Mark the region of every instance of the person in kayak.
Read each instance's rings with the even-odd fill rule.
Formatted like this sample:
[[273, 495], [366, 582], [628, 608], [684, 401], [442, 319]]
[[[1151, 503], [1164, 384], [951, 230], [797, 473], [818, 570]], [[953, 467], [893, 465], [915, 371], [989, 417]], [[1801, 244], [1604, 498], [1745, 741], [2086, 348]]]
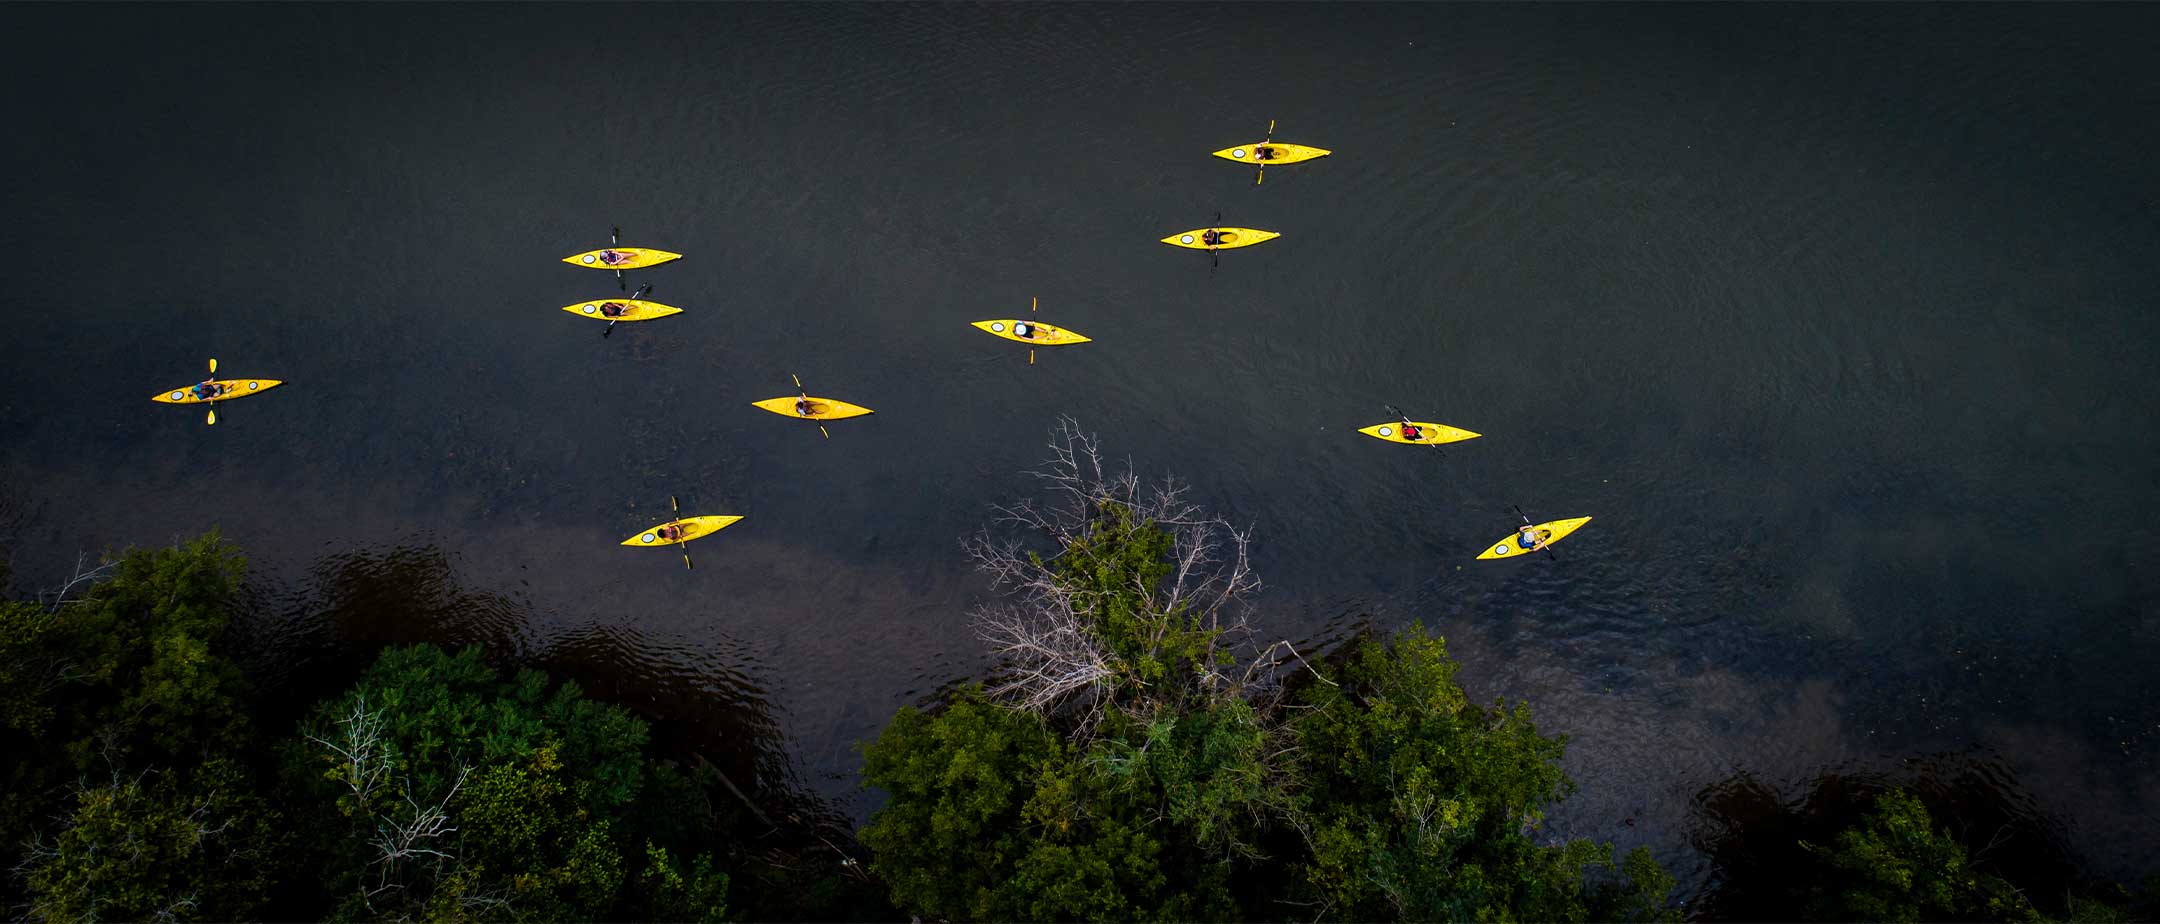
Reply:
[[1406, 440], [1413, 441], [1422, 441], [1422, 432], [1415, 424], [1405, 421], [1401, 428], [1402, 437]]
[[1220, 245], [1222, 242], [1222, 232], [1212, 229], [1203, 232], [1202, 237], [1203, 243], [1211, 247]]
[[656, 529], [656, 535], [663, 541], [673, 542], [679, 540], [683, 534], [683, 528], [676, 524], [670, 524]]
[[1544, 549], [1548, 544], [1545, 539], [1541, 537], [1533, 526], [1529, 524], [1525, 524], [1519, 528], [1517, 543], [1523, 549], [1533, 551]]
[[1274, 159], [1275, 150], [1262, 144], [1261, 146], [1255, 146], [1254, 152], [1256, 160], [1265, 160]]
[[1024, 338], [1034, 339], [1036, 335], [1036, 328], [1033, 324], [1026, 322], [1016, 322], [1014, 326], [1014, 335]]
[[619, 302], [605, 302], [601, 307], [602, 316], [613, 318], [619, 318], [629, 314], [629, 306]]
[[635, 254], [629, 252], [610, 249], [605, 249], [600, 252], [600, 258], [603, 263], [612, 266], [632, 262], [635, 258]]
[[803, 393], [795, 404], [795, 410], [798, 415], [806, 418], [813, 417], [815, 413], [812, 403], [805, 392]]
[[225, 387], [214, 380], [206, 380], [195, 385], [191, 390], [196, 400], [210, 400], [222, 394]]

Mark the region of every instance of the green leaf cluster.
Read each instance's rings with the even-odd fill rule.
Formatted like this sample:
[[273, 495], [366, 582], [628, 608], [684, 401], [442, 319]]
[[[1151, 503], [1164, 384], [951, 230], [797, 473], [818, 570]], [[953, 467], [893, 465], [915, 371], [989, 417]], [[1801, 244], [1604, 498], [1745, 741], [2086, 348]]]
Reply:
[[1173, 696], [1189, 692], [1191, 677], [1218, 657], [1213, 646], [1220, 632], [1203, 626], [1190, 606], [1163, 607], [1154, 592], [1172, 575], [1173, 537], [1122, 503], [1101, 502], [1083, 532], [1048, 563], [1062, 586], [1073, 592], [1092, 631], [1116, 665], [1125, 694], [1142, 688]]
[[1879, 797], [1874, 808], [1855, 826], [1838, 833], [1830, 845], [1799, 844], [1819, 860], [1820, 868], [1813, 874], [1809, 915], [1812, 920], [1908, 922], [1937, 921], [2038, 921], [2042, 916], [2008, 881], [1973, 869], [1965, 850], [1946, 828], [1937, 826], [1925, 805], [1909, 792], [1894, 790]]
[[0, 796], [0, 831], [11, 844], [32, 844], [10, 887], [33, 918], [84, 920], [145, 918], [216, 919], [247, 917], [261, 907], [282, 841], [277, 814], [266, 802], [244, 752], [253, 735], [246, 708], [247, 689], [237, 665], [222, 653], [244, 560], [214, 534], [175, 548], [130, 551], [109, 565], [110, 575], [76, 600], [52, 609], [25, 601], [0, 604], [0, 751], [4, 751], [5, 796]]
[[186, 771], [153, 772], [77, 791], [75, 809], [50, 850], [33, 852], [39, 861], [27, 869], [27, 885], [34, 897], [31, 916], [43, 920], [238, 920], [252, 915], [267, 898], [281, 838], [271, 825], [274, 814], [256, 793], [250, 773], [228, 759], [216, 758]]
[[1143, 806], [1115, 791], [1108, 777], [1073, 759], [1073, 751], [1034, 716], [991, 704], [973, 687], [936, 715], [904, 707], [876, 743], [866, 748], [865, 779], [893, 797], [860, 835], [876, 856], [875, 868], [900, 906], [928, 916], [973, 920], [1198, 920], [1224, 917], [1226, 868], [1173, 853]]
[[[320, 705], [297, 737], [262, 733], [249, 718], [258, 707], [244, 679], [231, 631], [245, 562], [214, 534], [175, 548], [128, 551], [80, 598], [55, 607], [18, 600], [0, 606], [0, 837], [22, 851], [0, 891], [0, 901], [36, 920], [242, 920], [259, 917], [574, 920], [625, 919], [715, 920], [726, 914], [728, 885], [694, 781], [646, 756], [650, 733], [642, 721], [529, 670], [500, 674], [473, 651], [452, 654], [427, 646], [389, 650], [344, 694]], [[355, 709], [372, 717], [369, 760], [324, 760], [324, 741], [338, 741]], [[391, 834], [420, 822], [432, 825], [395, 861], [382, 861]]]
[[[618, 707], [587, 700], [573, 683], [554, 684], [529, 669], [501, 676], [474, 647], [454, 654], [428, 645], [387, 650], [344, 696], [320, 705], [292, 750], [292, 771], [314, 812], [312, 829], [325, 833], [316, 844], [343, 915], [358, 918], [480, 915], [515, 920], [600, 920], [632, 907], [667, 907], [693, 918], [722, 913], [726, 881], [704, 854], [681, 866], [662, 846], [641, 838], [640, 795], [655, 787], [678, 793], [664, 778], [673, 774], [646, 758], [647, 727]], [[432, 812], [440, 813], [439, 834], [413, 842], [425, 849], [401, 857], [381, 846], [384, 833], [408, 829]], [[366, 717], [373, 732], [373, 762], [354, 762], [356, 717]]]
[[[1442, 640], [1415, 626], [1389, 641], [1365, 640], [1330, 670], [1332, 683], [1310, 683], [1301, 692], [1305, 709], [1290, 723], [1301, 751], [1299, 809], [1312, 833], [1310, 857], [1298, 864], [1298, 898], [1327, 908], [1326, 916], [1348, 920], [1630, 920], [1659, 918], [1673, 880], [1640, 850], [1616, 867], [1611, 850], [1582, 840], [1548, 847], [1533, 839], [1547, 806], [1563, 800], [1575, 787], [1559, 768], [1565, 738], [1539, 734], [1526, 705], [1482, 707], [1469, 701], [1454, 677], [1457, 669]], [[1592, 879], [1592, 871], [1618, 878]]]
[[866, 752], [864, 780], [890, 796], [861, 834], [898, 906], [922, 915], [958, 920], [1323, 919], [1635, 920], [1669, 918], [1664, 899], [1674, 882], [1641, 850], [1615, 864], [1610, 848], [1583, 842], [1545, 846], [1532, 838], [1545, 809], [1573, 789], [1559, 765], [1565, 741], [1539, 734], [1525, 706], [1484, 708], [1468, 702], [1441, 641], [1415, 629], [1391, 641], [1366, 640], [1301, 684], [1293, 703], [1239, 694], [1213, 674], [1227, 659], [1219, 631], [1157, 591], [1173, 570], [1174, 538], [1121, 504], [1107, 501], [1047, 564], [1091, 637], [1115, 664], [1100, 716], [1045, 718], [988, 701], [977, 687], [932, 714], [904, 708]]

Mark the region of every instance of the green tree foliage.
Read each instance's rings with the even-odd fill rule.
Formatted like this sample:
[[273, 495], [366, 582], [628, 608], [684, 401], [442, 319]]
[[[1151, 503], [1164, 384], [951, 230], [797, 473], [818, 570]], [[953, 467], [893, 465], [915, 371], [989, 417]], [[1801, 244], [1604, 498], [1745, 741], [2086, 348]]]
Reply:
[[1246, 571], [1245, 536], [1184, 502], [1176, 484], [1146, 489], [1133, 477], [1103, 479], [1093, 442], [1065, 425], [1045, 477], [1062, 506], [1018, 506], [1009, 519], [1037, 528], [1052, 548], [1030, 553], [984, 538], [969, 546], [977, 562], [1017, 599], [978, 612], [977, 632], [1008, 658], [1004, 675], [930, 714], [904, 708], [866, 753], [865, 781], [891, 797], [861, 834], [898, 906], [920, 914], [961, 920], [1368, 919], [1618, 920], [1662, 917], [1671, 881], [1643, 851], [1616, 866], [1609, 848], [1582, 842], [1545, 847], [1530, 838], [1545, 808], [1572, 789], [1558, 765], [1565, 742], [1539, 735], [1525, 707], [1484, 709], [1467, 702], [1440, 641], [1415, 630], [1392, 643], [1364, 642], [1338, 667], [1279, 660], [1284, 643], [1239, 655], [1244, 593], [1258, 585]]
[[187, 773], [149, 773], [78, 791], [76, 809], [52, 846], [34, 848], [26, 879], [33, 898], [29, 917], [42, 921], [150, 920], [240, 920], [255, 914], [265, 900], [281, 837], [271, 824], [272, 813], [257, 794], [251, 775], [236, 763], [218, 757]]
[[865, 782], [885, 788], [893, 798], [861, 834], [897, 904], [922, 914], [961, 920], [1197, 920], [1226, 916], [1225, 869], [1218, 864], [1183, 862], [1146, 826], [1144, 803], [1113, 791], [1107, 778], [1072, 758], [1071, 750], [1036, 716], [987, 702], [976, 688], [934, 715], [904, 707], [876, 742], [866, 749]]
[[106, 576], [78, 597], [48, 606], [16, 601], [0, 608], [0, 747], [8, 755], [0, 820], [9, 844], [34, 844], [16, 879], [34, 918], [81, 920], [140, 918], [159, 914], [177, 919], [243, 917], [260, 905], [279, 843], [275, 814], [260, 797], [242, 753], [251, 738], [239, 668], [224, 652], [233, 596], [245, 566], [239, 555], [212, 534], [178, 548], [130, 551], [105, 567], [79, 577]]
[[[1641, 849], [1616, 869], [1609, 849], [1581, 841], [1550, 848], [1531, 840], [1546, 807], [1565, 798], [1574, 787], [1559, 767], [1565, 739], [1540, 735], [1526, 705], [1482, 707], [1469, 701], [1455, 679], [1457, 665], [1447, 656], [1443, 641], [1414, 626], [1391, 640], [1363, 640], [1334, 668], [1332, 682], [1306, 684], [1300, 697], [1308, 707], [1292, 723], [1301, 754], [1300, 808], [1312, 833], [1312, 856], [1300, 865], [1301, 896], [1326, 908], [1326, 917], [1350, 920], [1627, 920], [1658, 917], [1672, 882]], [[1623, 875], [1619, 883], [1591, 882], [1584, 875], [1594, 866]]]
[[229, 620], [227, 607], [245, 565], [240, 557], [213, 534], [178, 548], [130, 551], [105, 569], [111, 575], [80, 598], [52, 608], [26, 602], [0, 604], [0, 747], [19, 758], [8, 762], [7, 795], [0, 817], [9, 832], [19, 832], [42, 808], [63, 797], [65, 781], [139, 768], [199, 762], [205, 753], [229, 750], [245, 739], [241, 676], [231, 661], [217, 653]]
[[[320, 706], [296, 749], [296, 771], [327, 837], [319, 846], [329, 870], [326, 876], [348, 916], [485, 917], [527, 920], [600, 919], [637, 905], [699, 917], [723, 907], [726, 880], [703, 854], [681, 866], [631, 830], [641, 792], [657, 786], [681, 793], [661, 778], [672, 774], [646, 758], [647, 726], [621, 709], [586, 699], [574, 684], [552, 685], [538, 672], [518, 670], [505, 678], [484, 662], [477, 647], [454, 654], [429, 646], [389, 649], [345, 696]], [[663, 891], [649, 898], [638, 893], [649, 886]]]
[[729, 877], [715, 869], [711, 856], [702, 854], [692, 863], [684, 864], [673, 860], [666, 849], [646, 841], [646, 860], [642, 877], [642, 891], [646, 898], [641, 918], [645, 920], [713, 924], [726, 920], [726, 901]]
[[1963, 846], [1946, 829], [1937, 826], [1924, 804], [1907, 792], [1895, 790], [1880, 796], [1874, 809], [1855, 826], [1839, 833], [1831, 845], [1800, 844], [1819, 859], [1819, 868], [1807, 879], [1812, 883], [1811, 920], [1910, 922], [1933, 921], [2035, 921], [2041, 916], [2005, 879], [1973, 870]]

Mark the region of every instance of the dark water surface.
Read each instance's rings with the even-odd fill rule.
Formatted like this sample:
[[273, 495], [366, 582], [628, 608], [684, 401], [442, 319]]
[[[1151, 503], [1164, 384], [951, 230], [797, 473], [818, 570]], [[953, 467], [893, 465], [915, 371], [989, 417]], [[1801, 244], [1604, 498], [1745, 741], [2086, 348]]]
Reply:
[[[983, 594], [956, 541], [1024, 491], [1050, 422], [1067, 413], [1149, 474], [1179, 473], [1214, 507], [1257, 528], [1265, 631], [1315, 642], [1422, 619], [1446, 633], [1475, 694], [1525, 698], [1573, 742], [1567, 761], [1583, 788], [1557, 818], [1565, 832], [1651, 845], [1694, 885], [1709, 873], [1689, 840], [1705, 793], [1741, 772], [1788, 799], [1822, 772], [1892, 772], [1907, 754], [1951, 754], [2025, 790], [2102, 873], [2148, 869], [2160, 810], [2160, 577], [2155, 577], [2160, 169], [2160, 6], [209, 6], [0, 6], [8, 360], [0, 406], [0, 526], [20, 594], [60, 583], [78, 555], [219, 526], [250, 553], [270, 610], [434, 608], [433, 622], [377, 628], [398, 637], [508, 640], [656, 712], [785, 738], [774, 767], [865, 813], [853, 750], [898, 706], [986, 666], [964, 614]], [[608, 226], [688, 258], [635, 276], [685, 315], [615, 331], [557, 309], [616, 287], [558, 258], [603, 244]], [[699, 567], [614, 543], [664, 515], [667, 495], [747, 520], [694, 548]], [[146, 398], [197, 378], [210, 355], [227, 374], [288, 379], [277, 393], [226, 405], [218, 426]], [[1516, 502], [1541, 518], [1596, 516], [1552, 561], [1470, 562], [1480, 545], [1511, 530]], [[1487, 434], [1437, 457], [1356, 435], [1387, 403]], [[1024, 313], [1028, 299], [1097, 342], [1025, 357], [967, 322]], [[1274, 117], [1280, 139], [1334, 148], [1334, 157], [1253, 177], [1206, 152], [1256, 137]], [[816, 432], [747, 405], [790, 392], [789, 377], [879, 413]], [[1155, 242], [1216, 213], [1285, 237], [1208, 261]]]

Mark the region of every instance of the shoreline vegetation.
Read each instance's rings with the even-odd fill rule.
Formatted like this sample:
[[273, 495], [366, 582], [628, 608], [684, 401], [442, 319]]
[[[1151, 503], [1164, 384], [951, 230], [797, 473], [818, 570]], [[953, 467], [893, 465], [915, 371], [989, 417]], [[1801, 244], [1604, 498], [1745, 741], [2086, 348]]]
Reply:
[[1002, 666], [987, 677], [896, 713], [864, 751], [862, 782], [889, 797], [857, 833], [804, 793], [772, 793], [658, 731], [651, 722], [502, 651], [349, 641], [343, 668], [296, 681], [246, 635], [245, 559], [215, 532], [173, 548], [129, 550], [35, 599], [0, 602], [0, 831], [9, 854], [0, 899], [12, 920], [517, 920], [550, 921], [917, 920], [2134, 921], [2160, 916], [2154, 893], [2086, 879], [2054, 842], [1960, 803], [1955, 785], [1894, 787], [1827, 778], [1798, 809], [1743, 775], [1704, 791], [1701, 848], [1717, 871], [1707, 889], [1684, 904], [1649, 851], [1551, 836], [1544, 815], [1578, 788], [1559, 767], [1566, 739], [1538, 731], [1529, 704], [1470, 700], [1442, 639], [1419, 625], [1306, 652], [1260, 631], [1247, 532], [1189, 502], [1183, 485], [1106, 469], [1098, 444], [1068, 419], [1053, 429], [1039, 495], [1004, 506], [964, 548], [993, 588], [971, 623]]

